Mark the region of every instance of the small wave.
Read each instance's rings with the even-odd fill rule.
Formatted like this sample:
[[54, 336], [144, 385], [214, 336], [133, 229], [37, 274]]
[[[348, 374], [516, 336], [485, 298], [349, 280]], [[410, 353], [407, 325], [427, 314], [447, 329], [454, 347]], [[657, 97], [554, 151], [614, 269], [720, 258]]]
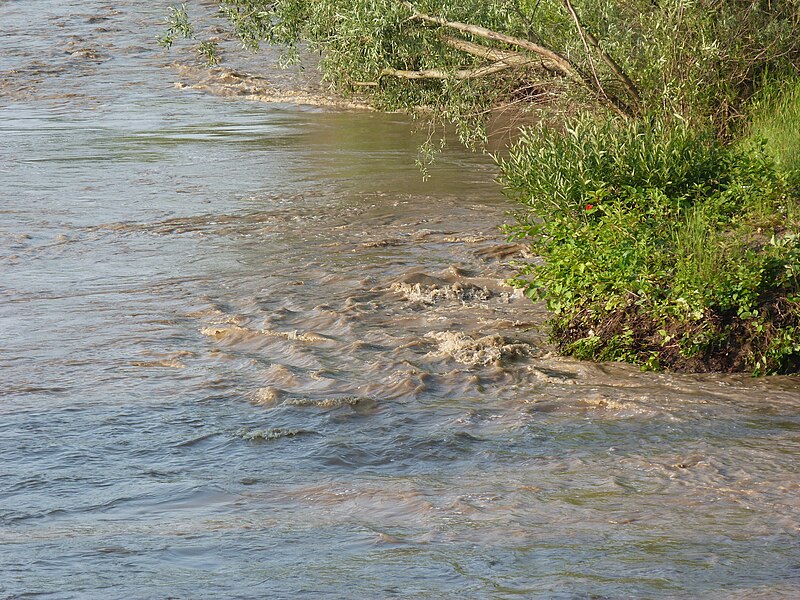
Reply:
[[481, 287], [474, 285], [457, 282], [450, 285], [435, 284], [427, 285], [416, 283], [397, 282], [392, 284], [390, 289], [403, 295], [407, 301], [420, 303], [426, 305], [433, 305], [443, 300], [458, 300], [465, 304], [472, 302], [486, 302], [495, 295], [486, 287]]
[[316, 407], [326, 409], [332, 409], [344, 407], [361, 408], [369, 408], [374, 407], [377, 403], [373, 398], [357, 396], [345, 396], [343, 397], [336, 397], [321, 399], [315, 399], [303, 397], [286, 399], [282, 404], [285, 406], [306, 407]]
[[246, 427], [238, 430], [236, 434], [239, 437], [247, 441], [269, 441], [289, 437], [295, 437], [305, 435], [315, 434], [316, 432], [311, 430], [301, 429], [273, 428], [252, 430]]
[[260, 388], [260, 389], [253, 393], [251, 398], [254, 403], [268, 406], [277, 404], [287, 393], [283, 390], [270, 386]]
[[131, 365], [135, 367], [148, 368], [165, 368], [182, 369], [187, 367], [182, 358], [195, 356], [193, 352], [187, 351], [179, 351], [174, 353], [162, 354], [153, 353], [152, 357], [142, 360], [131, 361]]
[[574, 374], [556, 370], [551, 368], [537, 367], [529, 366], [528, 371], [532, 377], [538, 381], [549, 384], [574, 385], [578, 383], [577, 377]]
[[291, 331], [279, 331], [268, 329], [263, 329], [259, 332], [266, 337], [280, 337], [292, 341], [315, 342], [332, 341], [332, 338], [326, 336], [312, 331], [306, 332], [301, 332], [297, 330]]
[[449, 356], [458, 362], [470, 366], [498, 364], [511, 359], [533, 355], [535, 350], [532, 345], [525, 342], [514, 341], [498, 334], [481, 337], [474, 337], [462, 332], [428, 332], [425, 337], [436, 341], [439, 347], [429, 355]]
[[530, 258], [530, 248], [524, 244], [508, 244], [504, 245], [497, 245], [487, 248], [482, 249], [476, 252], [477, 256], [485, 260], [505, 260], [511, 258]]
[[261, 336], [269, 338], [282, 338], [291, 341], [298, 341], [311, 343], [315, 342], [330, 341], [333, 339], [315, 332], [302, 332], [298, 330], [288, 331], [280, 331], [269, 329], [254, 330], [231, 322], [229, 325], [221, 326], [212, 326], [206, 327], [201, 330], [202, 334], [219, 340], [232, 338], [253, 339]]
[[215, 437], [220, 434], [217, 432], [211, 432], [203, 435], [176, 443], [174, 447], [178, 448], [182, 448], [189, 447], [199, 444]]
[[403, 241], [399, 239], [381, 239], [361, 243], [361, 246], [365, 248], [380, 248], [395, 247], [403, 245]]
[[259, 332], [236, 324], [231, 324], [227, 326], [212, 326], [203, 328], [200, 332], [204, 335], [219, 340], [234, 338], [243, 338], [248, 339], [257, 336]]

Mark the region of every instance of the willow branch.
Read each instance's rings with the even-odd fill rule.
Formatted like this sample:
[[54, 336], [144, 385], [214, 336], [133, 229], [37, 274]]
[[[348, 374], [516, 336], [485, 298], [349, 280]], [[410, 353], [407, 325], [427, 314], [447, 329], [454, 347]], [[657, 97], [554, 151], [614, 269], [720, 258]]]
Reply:
[[546, 68], [558, 72], [582, 86], [586, 87], [596, 94], [620, 115], [626, 118], [632, 117], [635, 113], [625, 102], [615, 96], [607, 94], [597, 80], [596, 84], [590, 77], [583, 73], [565, 57], [556, 52], [530, 41], [491, 30], [480, 26], [453, 21], [419, 12], [409, 0], [399, 0], [412, 14], [412, 18], [423, 22], [435, 24], [486, 39], [511, 45], [538, 55], [542, 58]]
[[446, 36], [442, 38], [446, 44], [453, 48], [482, 59], [506, 63], [510, 66], [525, 68], [537, 66], [552, 71], [554, 67], [550, 63], [541, 59], [534, 59], [527, 55], [517, 52], [496, 49], [481, 45], [457, 38]]
[[525, 68], [543, 65], [543, 60], [535, 59], [518, 52], [498, 50], [456, 38], [447, 36], [442, 39], [447, 45], [476, 57], [491, 61], [491, 64], [484, 65], [470, 69], [462, 69], [451, 71], [440, 69], [431, 69], [411, 71], [388, 68], [382, 69], [381, 76], [392, 76], [407, 79], [456, 79], [461, 80], [472, 79], [487, 76], [511, 68]]
[[[547, 67], [542, 59], [534, 59], [522, 53], [498, 50], [452, 37], [444, 37], [443, 40], [447, 45], [476, 57], [491, 61], [491, 64], [484, 65], [470, 69], [460, 69], [453, 71], [443, 69], [403, 70], [391, 68], [386, 68], [381, 71], [380, 77], [389, 76], [412, 80], [433, 79], [454, 79], [461, 80], [472, 79], [487, 76], [511, 68]], [[379, 82], [353, 82], [352, 85], [360, 87], [377, 87]]]
[[471, 69], [462, 69], [451, 71], [440, 69], [410, 70], [402, 70], [391, 68], [384, 68], [381, 72], [380, 76], [390, 76], [404, 79], [413, 80], [433, 79], [442, 80], [451, 79], [464, 80], [484, 77], [507, 69], [515, 65], [503, 61], [499, 61], [488, 65], [485, 65]]
[[638, 105], [641, 103], [641, 98], [637, 87], [616, 61], [606, 52], [601, 47], [598, 39], [582, 25], [580, 20], [570, 0], [563, 0], [568, 11], [571, 15], [582, 38], [588, 41], [597, 51], [606, 64], [625, 88]]
[[586, 36], [585, 31], [577, 14], [569, 0], [563, 0], [564, 5], [574, 22], [579, 36], [584, 47], [591, 71], [593, 84], [597, 92], [606, 100], [610, 101], [610, 97], [606, 92], [598, 76]]
[[453, 21], [449, 21], [445, 18], [428, 15], [417, 11], [411, 2], [403, 0], [402, 3], [411, 11], [413, 19], [443, 26], [489, 40], [497, 41], [521, 48], [538, 55], [550, 62], [554, 69], [573, 79], [581, 79], [580, 74], [567, 58], [549, 49], [530, 41], [491, 30], [480, 26]]

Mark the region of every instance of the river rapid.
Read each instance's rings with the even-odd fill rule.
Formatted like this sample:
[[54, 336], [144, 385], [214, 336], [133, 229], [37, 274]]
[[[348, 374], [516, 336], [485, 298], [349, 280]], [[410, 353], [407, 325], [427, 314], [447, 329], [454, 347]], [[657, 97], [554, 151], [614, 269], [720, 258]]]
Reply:
[[142, 1], [0, 0], [0, 541], [0, 598], [800, 598], [800, 381], [796, 378], [654, 374], [615, 364], [590, 365], [553, 356], [541, 330], [544, 312], [503, 284], [525, 248], [506, 243], [497, 228], [509, 217], [489, 159], [449, 148], [423, 183], [414, 162], [421, 139], [404, 116], [296, 104], [327, 99], [295, 91], [313, 86], [304, 74], [277, 72], [272, 51], [253, 58], [227, 50], [238, 70], [205, 71], [184, 48], [166, 53], [155, 44], [168, 4]]

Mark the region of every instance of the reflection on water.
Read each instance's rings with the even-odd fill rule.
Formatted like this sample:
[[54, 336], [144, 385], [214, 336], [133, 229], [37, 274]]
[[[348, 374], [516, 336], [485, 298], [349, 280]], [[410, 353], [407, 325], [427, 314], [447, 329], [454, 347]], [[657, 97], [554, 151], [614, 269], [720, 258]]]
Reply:
[[418, 142], [403, 118], [363, 112], [332, 112], [229, 100], [172, 86], [177, 74], [151, 42], [164, 7], [132, 0], [120, 3], [0, 2], [0, 115], [0, 270], [0, 450], [0, 597], [109, 598], [301, 597], [788, 598], [800, 595], [799, 387], [797, 379], [643, 374], [626, 366], [584, 364], [552, 356], [540, 330], [543, 313], [502, 283], [523, 248], [506, 244], [496, 230], [510, 207], [499, 197], [487, 159], [450, 150], [424, 184], [413, 164]]

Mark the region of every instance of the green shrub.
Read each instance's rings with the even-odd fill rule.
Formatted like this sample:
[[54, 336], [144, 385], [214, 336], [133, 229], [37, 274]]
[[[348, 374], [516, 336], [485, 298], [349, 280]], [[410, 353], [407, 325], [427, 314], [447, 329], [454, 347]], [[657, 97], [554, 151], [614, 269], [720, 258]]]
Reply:
[[562, 132], [543, 125], [528, 130], [501, 165], [503, 179], [511, 194], [526, 207], [508, 233], [531, 242], [539, 263], [522, 265], [516, 282], [532, 297], [544, 297], [554, 315], [551, 323], [554, 340], [565, 353], [596, 360], [626, 360], [647, 366], [691, 370], [750, 370], [762, 373], [791, 371], [800, 368], [800, 313], [798, 277], [800, 270], [800, 240], [798, 224], [791, 216], [798, 202], [785, 177], [762, 146], [737, 147], [723, 144], [713, 135], [678, 122], [653, 120], [629, 123], [577, 119]]

